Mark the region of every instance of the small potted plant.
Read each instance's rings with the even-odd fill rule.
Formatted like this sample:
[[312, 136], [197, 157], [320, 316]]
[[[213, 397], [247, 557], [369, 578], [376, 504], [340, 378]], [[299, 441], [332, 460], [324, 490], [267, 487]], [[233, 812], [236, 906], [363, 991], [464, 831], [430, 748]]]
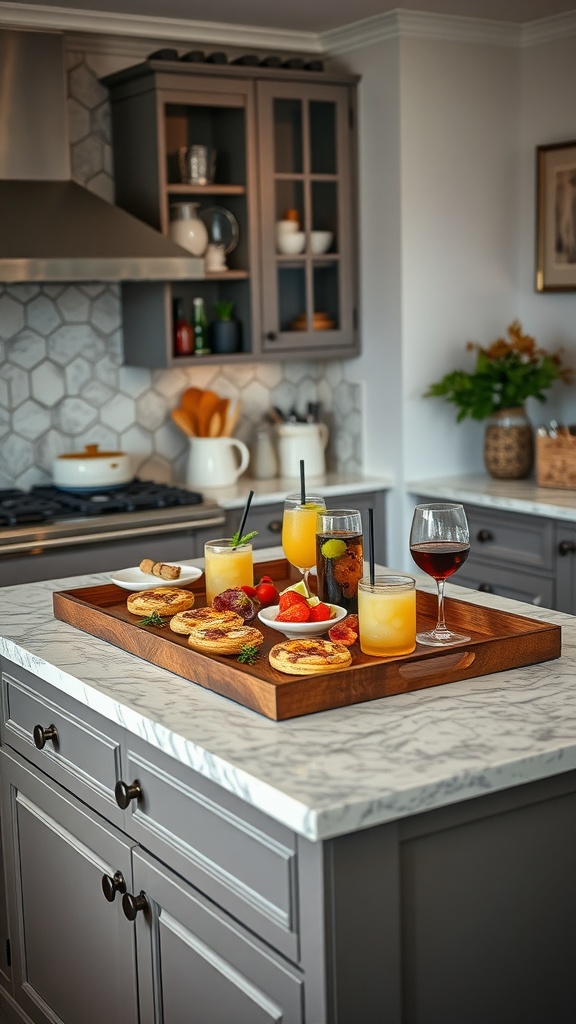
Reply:
[[485, 438], [484, 459], [488, 472], [495, 477], [512, 479], [527, 476], [533, 465], [533, 442], [532, 429], [525, 411], [526, 399], [532, 397], [543, 403], [546, 399], [545, 392], [557, 378], [569, 384], [575, 375], [571, 369], [562, 367], [560, 351], [550, 353], [538, 346], [534, 338], [524, 333], [519, 321], [515, 320], [507, 328], [508, 338], [498, 338], [486, 348], [469, 341], [466, 349], [477, 352], [474, 371], [454, 370], [428, 388], [424, 397], [441, 397], [457, 406], [457, 422], [467, 418], [487, 421]]
[[241, 346], [241, 326], [238, 320], [234, 318], [234, 302], [227, 300], [222, 300], [214, 303], [216, 318], [210, 325], [210, 343], [212, 352], [216, 354], [226, 354], [238, 352]]

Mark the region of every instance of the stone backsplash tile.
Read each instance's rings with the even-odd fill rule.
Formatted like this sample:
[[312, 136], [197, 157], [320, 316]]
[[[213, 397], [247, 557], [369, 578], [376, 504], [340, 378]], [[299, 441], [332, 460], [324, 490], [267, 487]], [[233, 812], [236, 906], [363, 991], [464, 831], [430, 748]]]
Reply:
[[[344, 363], [335, 361], [209, 365], [153, 371], [123, 365], [120, 289], [115, 285], [92, 283], [78, 285], [24, 284], [0, 286], [0, 488], [25, 488], [50, 481], [52, 461], [58, 454], [95, 443], [104, 449], [118, 448], [132, 454], [138, 475], [162, 482], [183, 482], [185, 475], [188, 442], [169, 417], [186, 386], [211, 387], [223, 396], [241, 400], [242, 411], [235, 433], [251, 447], [257, 426], [270, 406], [305, 414], [308, 402], [320, 402], [321, 418], [329, 425], [328, 468], [343, 471], [357, 471], [362, 464], [362, 388], [346, 379]], [[76, 181], [110, 201], [114, 200], [109, 106], [106, 93], [83, 53], [68, 54], [68, 109], [72, 175]]]

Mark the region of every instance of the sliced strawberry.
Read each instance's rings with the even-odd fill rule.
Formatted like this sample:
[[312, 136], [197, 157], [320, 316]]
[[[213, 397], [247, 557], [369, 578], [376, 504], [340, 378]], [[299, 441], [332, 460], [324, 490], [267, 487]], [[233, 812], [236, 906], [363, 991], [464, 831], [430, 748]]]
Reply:
[[291, 622], [295, 623], [302, 622], [308, 622], [310, 619], [311, 610], [306, 602], [303, 603], [299, 602], [291, 605], [283, 611], [280, 611], [276, 618], [276, 621], [285, 622]]
[[306, 599], [303, 595], [293, 591], [287, 591], [284, 593], [280, 594], [279, 601], [279, 609], [282, 613], [287, 608], [296, 604], [308, 605]]
[[317, 605], [310, 607], [310, 621], [315, 622], [328, 621], [331, 617], [331, 610], [329, 606], [323, 602], [319, 602]]

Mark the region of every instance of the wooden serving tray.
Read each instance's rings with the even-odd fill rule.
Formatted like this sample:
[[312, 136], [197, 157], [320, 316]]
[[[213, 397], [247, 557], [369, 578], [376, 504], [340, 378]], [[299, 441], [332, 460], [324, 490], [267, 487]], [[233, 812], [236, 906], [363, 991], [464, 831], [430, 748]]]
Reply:
[[[128, 592], [112, 584], [55, 592], [53, 598], [55, 617], [160, 667], [170, 671], [277, 721], [558, 658], [561, 653], [561, 630], [558, 625], [446, 598], [446, 617], [449, 627], [472, 635], [469, 644], [443, 649], [419, 646], [409, 655], [382, 660], [363, 655], [357, 642], [350, 648], [353, 660], [349, 667], [309, 676], [291, 676], [272, 669], [267, 658], [270, 648], [285, 636], [254, 621], [266, 637], [254, 666], [240, 664], [234, 656], [215, 656], [192, 651], [185, 638], [164, 627], [143, 626], [126, 608]], [[419, 630], [433, 628], [436, 622], [437, 596], [417, 590], [417, 621]], [[257, 563], [258, 575], [269, 574], [280, 590], [289, 585], [291, 568], [285, 559]], [[195, 592], [197, 606], [205, 605], [204, 577], [185, 588]]]

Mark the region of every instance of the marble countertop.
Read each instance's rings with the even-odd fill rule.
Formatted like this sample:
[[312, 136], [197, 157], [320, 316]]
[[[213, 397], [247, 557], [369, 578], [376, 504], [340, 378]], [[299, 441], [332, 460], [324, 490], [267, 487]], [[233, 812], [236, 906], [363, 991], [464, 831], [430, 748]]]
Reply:
[[436, 500], [452, 500], [489, 507], [562, 520], [576, 522], [576, 491], [556, 488], [546, 488], [538, 486], [533, 480], [498, 480], [484, 474], [433, 478], [409, 482], [405, 485], [408, 493]]
[[[279, 477], [267, 480], [261, 480], [244, 476], [232, 487], [204, 489], [208, 498], [217, 502], [223, 510], [243, 507], [250, 490], [254, 490], [253, 505], [283, 502], [286, 494], [300, 491], [300, 479]], [[311, 491], [317, 491], [325, 497], [335, 494], [360, 493], [384, 490], [389, 490], [393, 485], [391, 478], [377, 477], [359, 474], [345, 474], [333, 472], [327, 474], [321, 478], [307, 480], [307, 488]]]
[[[0, 588], [0, 654], [169, 754], [313, 842], [576, 768], [576, 618], [448, 585], [448, 593], [481, 605], [498, 607], [562, 625], [563, 655], [557, 660], [276, 723], [53, 618], [52, 591], [107, 582], [105, 574]], [[281, 548], [259, 552], [259, 558], [280, 557]], [[434, 585], [424, 577], [418, 580], [423, 589]]]

